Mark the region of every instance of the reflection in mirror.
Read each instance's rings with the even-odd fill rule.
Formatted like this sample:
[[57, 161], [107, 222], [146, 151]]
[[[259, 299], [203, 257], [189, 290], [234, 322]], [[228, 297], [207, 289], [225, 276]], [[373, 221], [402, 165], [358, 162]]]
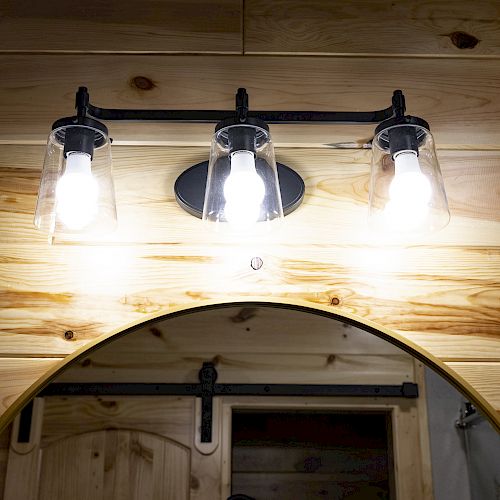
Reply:
[[498, 498], [500, 479], [500, 438], [487, 421], [450, 384], [407, 353], [375, 335], [333, 319], [308, 312], [261, 305], [257, 307], [221, 307], [158, 320], [117, 339], [72, 363], [23, 410], [0, 439], [0, 489], [4, 500], [129, 499], [207, 500], [236, 499], [276, 500], [293, 499], [390, 499], [481, 500]]

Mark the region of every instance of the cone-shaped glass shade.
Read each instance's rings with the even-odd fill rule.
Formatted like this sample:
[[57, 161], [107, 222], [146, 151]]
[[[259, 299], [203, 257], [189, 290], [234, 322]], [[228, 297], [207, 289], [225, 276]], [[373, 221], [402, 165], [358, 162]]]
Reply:
[[[389, 127], [380, 131], [373, 140], [369, 208], [370, 224], [377, 230], [392, 233], [410, 233], [421, 234], [443, 228], [449, 221], [450, 216], [442, 177], [435, 150], [433, 138], [428, 129], [418, 125], [404, 124]], [[415, 138], [414, 149], [402, 146], [394, 148], [395, 144], [390, 144], [391, 140], [399, 140], [398, 146], [402, 144], [401, 133], [408, 134]]]
[[[112, 171], [110, 142], [105, 132], [83, 125], [67, 125], [53, 130], [49, 135], [46, 153], [39, 190], [34, 222], [37, 228], [50, 234], [87, 235], [110, 233], [116, 225], [116, 207]], [[75, 147], [70, 151], [63, 146], [70, 136], [78, 146], [80, 136], [85, 135], [91, 138], [91, 145], [86, 147]]]
[[214, 134], [211, 149], [203, 213], [203, 220], [217, 223], [221, 222], [228, 223], [230, 227], [238, 230], [256, 227], [256, 223], [273, 221], [277, 222], [283, 218], [283, 210], [273, 146], [268, 131], [260, 127], [246, 124], [239, 124], [222, 128]]

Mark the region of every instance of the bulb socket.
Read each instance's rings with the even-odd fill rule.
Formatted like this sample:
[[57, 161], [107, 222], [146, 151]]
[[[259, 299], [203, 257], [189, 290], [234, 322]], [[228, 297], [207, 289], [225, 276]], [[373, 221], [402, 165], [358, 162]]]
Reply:
[[56, 142], [60, 144], [64, 147], [64, 158], [68, 153], [77, 151], [88, 153], [92, 158], [94, 149], [99, 148], [107, 142], [109, 136], [107, 127], [102, 123], [92, 118], [73, 116], [59, 119], [53, 123], [52, 128]]
[[423, 119], [408, 115], [403, 117], [395, 117], [382, 121], [376, 128], [374, 142], [380, 147], [385, 150], [390, 151], [392, 157], [400, 151], [409, 150], [414, 151], [418, 154], [418, 147], [423, 144], [430, 129], [429, 124]]
[[94, 130], [84, 127], [68, 127], [65, 134], [64, 143], [64, 157], [67, 158], [68, 154], [74, 152], [80, 152], [88, 154], [93, 159], [95, 134]]
[[388, 131], [389, 147], [392, 158], [398, 153], [402, 151], [414, 151], [418, 156], [418, 141], [416, 128], [413, 126], [404, 126], [404, 125], [389, 129]]
[[230, 154], [239, 151], [249, 151], [254, 153], [256, 148], [256, 128], [249, 126], [236, 126], [228, 128], [228, 142], [229, 146]]

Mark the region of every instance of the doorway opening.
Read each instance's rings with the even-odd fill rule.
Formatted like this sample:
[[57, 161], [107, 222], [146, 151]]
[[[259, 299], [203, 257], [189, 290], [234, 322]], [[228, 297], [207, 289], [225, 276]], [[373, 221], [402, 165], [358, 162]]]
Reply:
[[330, 498], [357, 499], [375, 498], [386, 499], [395, 498], [391, 411], [356, 411], [292, 410], [273, 409], [259, 410], [236, 410], [232, 411], [232, 455], [231, 486], [232, 494], [244, 494], [256, 499], [281, 500], [296, 498], [307, 500]]

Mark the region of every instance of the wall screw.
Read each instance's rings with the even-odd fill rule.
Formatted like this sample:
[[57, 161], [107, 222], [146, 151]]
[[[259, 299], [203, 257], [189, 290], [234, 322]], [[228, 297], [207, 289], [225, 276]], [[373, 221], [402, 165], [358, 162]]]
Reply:
[[251, 259], [251, 265], [252, 269], [257, 270], [259, 270], [263, 265], [263, 260], [259, 257], [255, 257]]

